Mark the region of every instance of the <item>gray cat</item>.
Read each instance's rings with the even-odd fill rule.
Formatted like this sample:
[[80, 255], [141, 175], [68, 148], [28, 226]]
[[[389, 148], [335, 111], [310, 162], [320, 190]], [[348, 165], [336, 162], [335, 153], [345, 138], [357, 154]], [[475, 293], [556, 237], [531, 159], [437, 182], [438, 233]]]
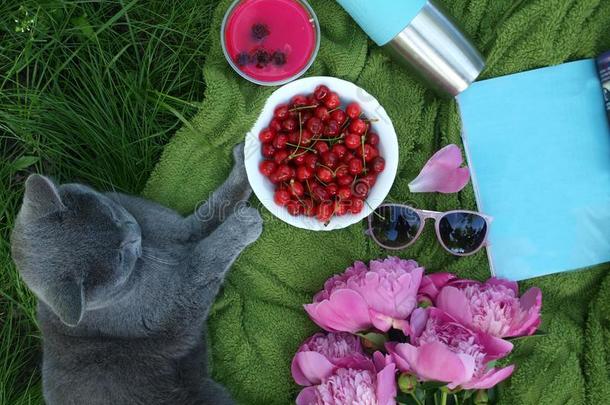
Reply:
[[194, 215], [185, 218], [166, 208], [143, 199], [116, 193], [100, 193], [80, 184], [55, 185], [42, 175], [32, 175], [27, 180], [23, 205], [18, 215], [12, 237], [13, 257], [23, 279], [39, 299], [38, 317], [43, 336], [43, 385], [45, 401], [50, 405], [95, 404], [129, 405], [134, 404], [208, 404], [221, 405], [234, 403], [227, 391], [209, 378], [206, 368], [206, 348], [203, 329], [208, 312], [231, 265], [243, 249], [260, 237], [263, 222], [257, 210], [244, 205], [251, 191], [247, 182], [243, 161], [243, 144], [234, 149], [235, 166], [228, 179]]

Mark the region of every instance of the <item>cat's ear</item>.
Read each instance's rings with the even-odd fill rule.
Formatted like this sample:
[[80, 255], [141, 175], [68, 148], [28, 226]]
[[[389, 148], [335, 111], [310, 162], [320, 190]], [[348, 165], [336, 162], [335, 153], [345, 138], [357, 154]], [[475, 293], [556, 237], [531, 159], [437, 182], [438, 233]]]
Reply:
[[55, 286], [50, 287], [45, 297], [45, 302], [60, 319], [65, 324], [72, 327], [77, 326], [81, 320], [83, 316], [85, 308], [85, 297], [83, 283], [75, 280], [63, 280], [58, 282]]
[[37, 174], [33, 174], [28, 177], [25, 184], [25, 192], [23, 206], [22, 210], [24, 217], [30, 220], [34, 220], [55, 212], [64, 210], [66, 207], [62, 202], [57, 188], [50, 179]]

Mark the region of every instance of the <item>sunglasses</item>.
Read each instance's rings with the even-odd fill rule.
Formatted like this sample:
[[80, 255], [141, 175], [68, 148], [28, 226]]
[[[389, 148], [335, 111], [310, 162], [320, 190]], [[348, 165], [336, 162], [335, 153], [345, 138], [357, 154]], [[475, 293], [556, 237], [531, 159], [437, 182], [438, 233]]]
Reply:
[[487, 244], [488, 229], [492, 219], [491, 217], [477, 212], [461, 210], [442, 212], [420, 210], [401, 204], [382, 204], [368, 218], [369, 227], [367, 232], [375, 242], [384, 248], [391, 250], [403, 249], [414, 243], [422, 233], [427, 219], [434, 219], [437, 237], [442, 247], [450, 253], [457, 256], [466, 256], [474, 254]]

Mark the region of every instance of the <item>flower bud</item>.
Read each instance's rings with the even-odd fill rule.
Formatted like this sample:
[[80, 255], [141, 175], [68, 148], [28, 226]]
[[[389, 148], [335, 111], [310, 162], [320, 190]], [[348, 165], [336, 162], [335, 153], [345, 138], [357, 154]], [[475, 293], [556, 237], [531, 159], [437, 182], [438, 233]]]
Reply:
[[484, 405], [488, 404], [489, 400], [488, 395], [486, 390], [478, 390], [475, 396], [474, 401], [475, 405]]
[[405, 393], [409, 394], [414, 392], [418, 383], [417, 379], [414, 375], [407, 373], [401, 373], [398, 379], [398, 385], [400, 390]]
[[418, 307], [426, 309], [424, 308], [427, 308], [433, 306], [433, 302], [432, 301], [429, 297], [425, 295], [422, 295], [418, 297]]

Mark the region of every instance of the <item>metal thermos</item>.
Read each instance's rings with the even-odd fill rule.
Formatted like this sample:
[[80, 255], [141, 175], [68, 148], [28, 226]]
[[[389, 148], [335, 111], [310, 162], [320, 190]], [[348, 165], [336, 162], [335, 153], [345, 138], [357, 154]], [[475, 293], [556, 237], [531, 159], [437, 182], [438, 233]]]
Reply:
[[337, 0], [371, 38], [378, 45], [388, 49], [399, 61], [405, 62], [431, 86], [454, 97], [463, 91], [479, 76], [485, 65], [484, 59], [462, 31], [457, 27], [456, 23], [431, 0]]

